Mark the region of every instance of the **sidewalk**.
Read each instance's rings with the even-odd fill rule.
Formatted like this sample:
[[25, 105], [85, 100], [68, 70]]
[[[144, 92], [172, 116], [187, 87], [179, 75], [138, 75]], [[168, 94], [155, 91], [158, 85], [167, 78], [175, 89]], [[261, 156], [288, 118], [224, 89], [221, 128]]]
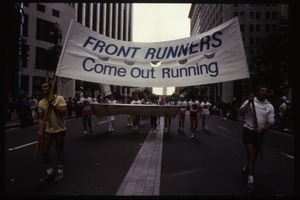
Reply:
[[[20, 119], [18, 117], [15, 113], [12, 113], [12, 119], [9, 121], [5, 121], [4, 125], [5, 127], [5, 129], [20, 127], [21, 125]], [[36, 125], [38, 122], [37, 116], [33, 121], [33, 124], [32, 124], [27, 127], [34, 125]], [[74, 112], [73, 111], [71, 118], [72, 118], [76, 117], [76, 113]], [[66, 120], [69, 119], [68, 115], [67, 117], [66, 115]]]

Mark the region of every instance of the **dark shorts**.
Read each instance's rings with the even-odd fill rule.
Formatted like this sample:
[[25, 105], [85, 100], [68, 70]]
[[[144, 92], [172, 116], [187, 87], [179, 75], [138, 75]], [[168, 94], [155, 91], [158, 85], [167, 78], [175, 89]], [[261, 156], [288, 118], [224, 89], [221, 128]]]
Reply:
[[[242, 135], [243, 143], [246, 144], [256, 144], [257, 146], [258, 142], [258, 134], [254, 131], [244, 127], [243, 130], [243, 137]], [[260, 137], [261, 141], [262, 143], [263, 141], [263, 133]]]
[[66, 131], [61, 131], [59, 132], [53, 133], [45, 132], [45, 134], [53, 137], [60, 135], [64, 136], [66, 133]]

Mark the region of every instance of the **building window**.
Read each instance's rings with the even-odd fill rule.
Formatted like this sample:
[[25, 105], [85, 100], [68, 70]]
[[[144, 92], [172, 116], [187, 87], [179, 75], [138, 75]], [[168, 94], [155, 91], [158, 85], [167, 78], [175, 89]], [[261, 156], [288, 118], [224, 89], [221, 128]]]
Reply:
[[91, 18], [90, 14], [91, 16], [90, 7], [90, 3], [86, 3], [86, 5], [85, 10], [86, 8], [85, 17], [85, 25], [86, 27], [90, 27], [90, 16]]
[[270, 32], [271, 31], [271, 27], [270, 24], [266, 24], [265, 27], [265, 32]]
[[103, 28], [103, 24], [105, 24], [103, 22], [104, 16], [103, 12], [104, 14], [104, 7], [102, 3], [100, 5], [100, 12], [99, 21], [99, 25], [100, 29], [99, 27], [99, 33], [104, 35], [103, 30], [104, 32]]
[[265, 19], [268, 20], [269, 20], [271, 15], [270, 12], [266, 12], [265, 15]]
[[241, 20], [245, 20], [245, 12], [240, 12], [240, 18]]
[[59, 18], [60, 16], [60, 12], [58, 10], [52, 9], [52, 16], [54, 16]]
[[249, 14], [250, 20], [254, 20], [254, 12], [250, 12]]
[[97, 5], [95, 2], [93, 5], [93, 16], [92, 29], [95, 31], [97, 31], [97, 16], [96, 18], [97, 15], [97, 11], [98, 13], [97, 9]]
[[47, 21], [39, 18], [37, 18], [37, 23], [36, 28], [37, 26], [36, 35], [36, 39], [38, 40], [45, 41], [50, 43], [50, 41], [51, 43], [50, 32], [53, 31], [54, 23], [52, 22]]
[[28, 93], [29, 85], [29, 76], [27, 75], [21, 75], [21, 89], [24, 93]]
[[277, 31], [277, 25], [276, 24], [272, 24], [272, 31]]
[[261, 13], [260, 12], [256, 12], [256, 20], [260, 20], [261, 18]]
[[254, 32], [254, 26], [255, 25], [251, 24], [249, 26], [249, 32]]
[[40, 47], [36, 47], [36, 56], [35, 63], [36, 69], [41, 69], [46, 70], [48, 69], [47, 62], [49, 55], [48, 51], [45, 49]]
[[245, 25], [244, 24], [240, 24], [240, 28], [241, 32], [245, 32]]
[[117, 22], [116, 20], [117, 20], [115, 16], [116, 16], [117, 9], [116, 6], [118, 5], [114, 4], [111, 6], [113, 7], [112, 10], [112, 30], [111, 37], [116, 39], [115, 34], [117, 30], [116, 31], [115, 26]]
[[32, 95], [36, 97], [38, 97], [36, 96], [42, 97], [43, 95], [41, 91], [41, 86], [44, 80], [44, 77], [39, 77], [33, 76], [32, 83]]
[[256, 25], [256, 32], [259, 33], [261, 32], [261, 25]]
[[78, 9], [77, 14], [78, 12], [77, 17], [77, 21], [78, 23], [82, 23], [82, 3], [78, 3]]
[[41, 12], [45, 13], [45, 6], [41, 4], [37, 4], [37, 10]]
[[272, 19], [274, 20], [278, 19], [277, 16], [277, 12], [275, 11], [273, 12], [272, 13]]
[[255, 45], [255, 41], [253, 37], [250, 37], [249, 40], [249, 45]]

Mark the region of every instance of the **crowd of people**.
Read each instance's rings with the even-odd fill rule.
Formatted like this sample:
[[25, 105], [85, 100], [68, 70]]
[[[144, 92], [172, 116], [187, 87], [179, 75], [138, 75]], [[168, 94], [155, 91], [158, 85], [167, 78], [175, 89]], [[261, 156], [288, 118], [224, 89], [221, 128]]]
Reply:
[[[128, 115], [128, 127], [132, 127], [133, 131], [137, 133], [139, 126], [145, 126], [150, 118], [151, 133], [156, 133], [158, 124], [160, 123], [160, 117], [164, 117], [164, 125], [163, 132], [166, 133], [170, 131], [170, 127], [173, 121], [177, 124], [178, 130], [178, 134], [184, 134], [185, 130], [185, 119], [189, 118], [189, 132], [191, 139], [195, 139], [195, 133], [200, 129], [204, 133], [209, 131], [208, 122], [211, 116], [215, 115], [236, 121], [238, 117], [243, 117], [244, 125], [242, 136], [242, 141], [245, 147], [246, 155], [245, 165], [243, 170], [247, 176], [248, 183], [247, 186], [249, 190], [254, 190], [254, 173], [255, 165], [258, 155], [262, 156], [261, 147], [263, 143], [264, 133], [274, 125], [276, 112], [273, 105], [267, 100], [268, 90], [267, 86], [261, 85], [257, 89], [255, 94], [250, 94], [247, 100], [240, 104], [235, 97], [230, 103], [223, 102], [221, 103], [211, 103], [207, 96], [200, 99], [195, 95], [188, 99], [182, 94], [177, 101], [173, 101], [168, 97], [148, 99], [140, 98], [139, 93], [134, 93], [132, 99], [128, 101], [130, 104], [169, 105], [175, 105], [179, 106], [177, 116], [175, 117], [164, 115], [162, 116]], [[90, 91], [84, 91], [82, 96], [76, 95], [74, 98], [70, 97], [67, 99], [62, 96], [54, 94], [50, 94], [51, 84], [46, 82], [42, 84], [42, 90], [44, 97], [40, 98], [29, 97], [23, 94], [15, 103], [8, 94], [5, 106], [6, 112], [6, 120], [11, 120], [11, 114], [15, 108], [21, 121], [21, 127], [27, 127], [34, 118], [38, 118], [38, 123], [37, 140], [42, 142], [41, 150], [42, 158], [45, 168], [46, 176], [39, 180], [39, 184], [45, 184], [53, 180], [59, 182], [64, 178], [64, 142], [66, 133], [65, 116], [71, 117], [74, 110], [78, 119], [82, 118], [83, 126], [83, 137], [93, 133], [92, 128], [92, 117], [93, 113], [92, 104], [98, 103], [98, 98], [92, 98]], [[291, 116], [291, 105], [287, 98], [283, 96], [278, 107], [278, 115], [280, 126], [284, 131], [289, 130], [289, 120]], [[56, 143], [57, 157], [57, 171], [55, 174], [52, 164], [50, 153], [50, 148], [54, 142]], [[115, 116], [107, 116], [108, 132], [115, 132]], [[101, 103], [114, 104], [118, 103], [113, 93], [103, 100], [99, 100]]]

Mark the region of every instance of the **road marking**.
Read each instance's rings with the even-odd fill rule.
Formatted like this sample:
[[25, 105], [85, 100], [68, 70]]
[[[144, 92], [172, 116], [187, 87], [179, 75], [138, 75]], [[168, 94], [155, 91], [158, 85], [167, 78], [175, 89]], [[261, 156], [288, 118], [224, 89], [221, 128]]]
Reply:
[[294, 159], [294, 156], [289, 155], [282, 152], [279, 152], [282, 154], [290, 158]]
[[102, 121], [96, 123], [99, 124], [107, 123], [107, 120]]
[[226, 131], [229, 132], [229, 130], [220, 126], [216, 126], [219, 127], [221, 129]]
[[[11, 151], [23, 148], [24, 147], [32, 145], [37, 143], [37, 141], [36, 141], [26, 144], [11, 148], [8, 149], [8, 151]], [[107, 120], [102, 121], [96, 123], [99, 124], [107, 123]]]
[[22, 148], [28, 146], [38, 143], [37, 142], [36, 140], [35, 142], [33, 142], [19, 146], [7, 149], [10, 151]]

